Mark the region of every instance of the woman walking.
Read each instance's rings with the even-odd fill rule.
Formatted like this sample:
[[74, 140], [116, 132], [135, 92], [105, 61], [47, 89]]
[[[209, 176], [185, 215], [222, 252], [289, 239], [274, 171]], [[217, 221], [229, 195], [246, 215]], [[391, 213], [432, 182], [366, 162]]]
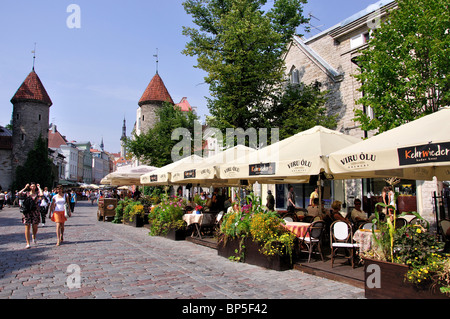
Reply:
[[71, 214], [70, 207], [68, 197], [64, 194], [62, 185], [58, 185], [56, 189], [57, 193], [54, 197], [53, 195], [50, 211], [51, 220], [56, 223], [57, 242], [56, 246], [59, 246], [64, 240], [64, 223], [68, 220], [65, 216], [65, 205], [67, 204], [69, 207], [69, 217]]
[[25, 188], [20, 191], [19, 194], [23, 194], [24, 199], [21, 208], [23, 215], [22, 221], [25, 226], [25, 236], [27, 244], [26, 249], [30, 248], [30, 231], [32, 228], [32, 241], [35, 245], [36, 241], [36, 237], [38, 229], [38, 225], [40, 221], [40, 198], [43, 194], [39, 184], [34, 183], [30, 183], [25, 186]]

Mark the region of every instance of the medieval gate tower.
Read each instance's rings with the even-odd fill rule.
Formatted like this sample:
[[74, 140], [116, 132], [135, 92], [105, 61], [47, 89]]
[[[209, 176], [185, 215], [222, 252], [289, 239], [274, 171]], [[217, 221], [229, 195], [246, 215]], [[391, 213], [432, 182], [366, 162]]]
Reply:
[[35, 142], [41, 135], [45, 142], [48, 142], [49, 114], [49, 110], [52, 102], [33, 67], [33, 69], [19, 88], [11, 100], [13, 106], [12, 125], [13, 129], [12, 134], [12, 167], [13, 181], [15, 177], [16, 168], [24, 164], [27, 158], [28, 153], [34, 148]]

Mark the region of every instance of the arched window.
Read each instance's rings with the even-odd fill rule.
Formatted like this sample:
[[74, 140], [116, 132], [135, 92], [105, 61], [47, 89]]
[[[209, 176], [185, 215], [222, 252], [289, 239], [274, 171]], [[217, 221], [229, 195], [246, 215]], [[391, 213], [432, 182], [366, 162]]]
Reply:
[[297, 70], [295, 66], [292, 66], [290, 74], [290, 83], [293, 84], [299, 84], [299, 73], [298, 68]]

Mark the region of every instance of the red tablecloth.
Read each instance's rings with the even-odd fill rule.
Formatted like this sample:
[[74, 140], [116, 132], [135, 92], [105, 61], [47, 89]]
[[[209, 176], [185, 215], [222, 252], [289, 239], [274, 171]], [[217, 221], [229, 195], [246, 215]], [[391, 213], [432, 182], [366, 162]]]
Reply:
[[[362, 253], [371, 249], [373, 244], [373, 235], [372, 230], [366, 229], [358, 229], [353, 236], [354, 243], [355, 242], [359, 244], [359, 249]], [[375, 230], [377, 238], [379, 235], [380, 237], [380, 232], [377, 230]]]
[[284, 224], [283, 226], [300, 238], [303, 238], [307, 231], [309, 226], [311, 225], [311, 223], [299, 222], [286, 222], [285, 226]]

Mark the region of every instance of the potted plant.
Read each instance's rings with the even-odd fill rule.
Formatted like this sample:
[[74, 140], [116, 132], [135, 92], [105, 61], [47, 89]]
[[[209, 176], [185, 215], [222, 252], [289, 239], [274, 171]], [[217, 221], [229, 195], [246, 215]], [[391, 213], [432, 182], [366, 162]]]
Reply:
[[126, 206], [128, 206], [129, 203], [133, 201], [132, 200], [127, 197], [122, 200], [119, 201], [117, 205], [115, 210], [116, 212], [115, 216], [112, 222], [113, 223], [122, 223], [124, 210]]
[[271, 269], [278, 270], [286, 270], [292, 268], [292, 258], [295, 235], [283, 227], [284, 220], [279, 217], [275, 212], [268, 211], [265, 207], [261, 205], [260, 199], [250, 194], [247, 198], [248, 204], [241, 208], [236, 203], [233, 210], [224, 216], [221, 228], [221, 234], [218, 247], [218, 254], [233, 260], [241, 261]]
[[150, 236], [164, 236], [176, 240], [185, 240], [185, 223], [182, 218], [184, 213], [184, 209], [185, 203], [183, 199], [175, 197], [164, 197], [157, 206], [152, 207], [148, 217], [150, 226]]
[[144, 223], [144, 208], [143, 204], [139, 201], [132, 201], [124, 208], [123, 215], [123, 222], [128, 225], [130, 225], [136, 227], [143, 227]]
[[406, 298], [413, 299], [418, 298], [422, 299], [431, 298], [449, 298], [450, 276], [449, 254], [443, 253], [443, 243], [438, 242], [435, 236], [428, 231], [429, 225], [417, 212], [412, 213], [423, 223], [414, 225], [409, 224], [399, 228], [395, 226], [396, 214], [395, 207], [379, 203], [377, 205], [393, 210], [393, 217], [386, 216], [386, 221], [381, 220], [377, 211], [375, 214], [374, 225], [376, 225], [377, 233], [373, 227], [374, 244], [371, 250], [362, 254], [365, 267], [365, 298]]

